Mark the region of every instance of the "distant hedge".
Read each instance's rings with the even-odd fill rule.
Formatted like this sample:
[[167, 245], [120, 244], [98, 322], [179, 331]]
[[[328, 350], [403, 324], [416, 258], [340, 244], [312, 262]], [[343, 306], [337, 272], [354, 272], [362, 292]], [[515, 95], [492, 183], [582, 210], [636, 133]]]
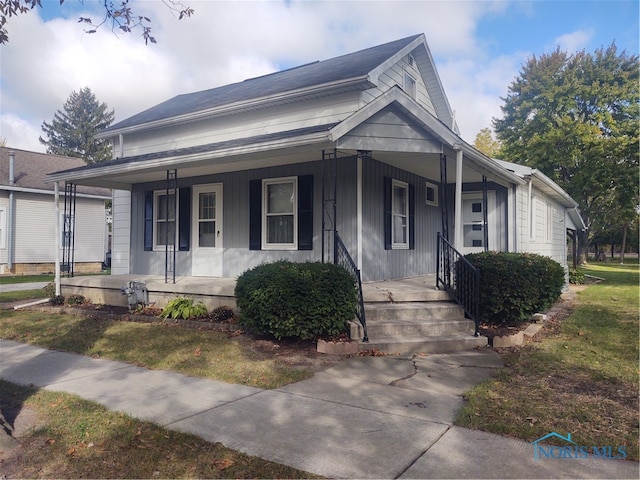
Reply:
[[535, 254], [525, 253], [484, 252], [465, 256], [469, 261], [480, 270], [480, 321], [495, 325], [528, 321], [533, 314], [549, 308], [560, 296], [565, 280], [565, 272], [562, 266], [550, 258]]
[[347, 331], [347, 322], [354, 318], [356, 307], [356, 291], [353, 279], [343, 268], [332, 264], [314, 263], [294, 263], [286, 261], [260, 265], [245, 272], [238, 278], [235, 289], [236, 302], [241, 311], [240, 324], [255, 333], [271, 335], [277, 339], [288, 338], [312, 339], [327, 335], [335, 335]]

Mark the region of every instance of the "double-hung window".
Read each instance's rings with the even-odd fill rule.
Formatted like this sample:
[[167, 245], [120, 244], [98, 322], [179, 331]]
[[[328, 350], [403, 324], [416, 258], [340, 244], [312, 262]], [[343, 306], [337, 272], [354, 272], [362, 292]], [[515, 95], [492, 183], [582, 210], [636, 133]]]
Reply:
[[156, 191], [154, 194], [154, 207], [153, 211], [154, 217], [154, 248], [163, 248], [174, 245], [176, 240], [176, 201], [177, 195], [167, 195], [166, 191]]
[[298, 202], [297, 198], [298, 190], [298, 177], [293, 177], [273, 179], [263, 179], [262, 184], [263, 199], [262, 232], [262, 249], [297, 249], [298, 213]]
[[409, 193], [408, 184], [394, 179], [392, 182], [392, 248], [397, 249], [409, 248]]

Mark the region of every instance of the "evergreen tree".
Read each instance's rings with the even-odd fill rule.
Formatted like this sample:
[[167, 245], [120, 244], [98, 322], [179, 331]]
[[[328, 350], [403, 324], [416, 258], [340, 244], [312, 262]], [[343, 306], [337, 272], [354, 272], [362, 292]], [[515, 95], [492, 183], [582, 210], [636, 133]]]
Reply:
[[558, 49], [552, 53], [530, 58], [510, 86], [502, 108], [503, 118], [493, 120], [494, 129], [502, 145], [504, 159], [537, 168], [554, 180], [578, 202], [588, 230], [579, 234], [581, 259], [585, 262], [587, 247], [595, 235], [602, 236], [606, 230], [615, 229], [620, 230], [632, 220], [639, 203], [639, 66], [638, 57], [618, 52], [613, 44], [592, 54], [582, 51], [570, 56]]
[[84, 87], [79, 92], [73, 91], [65, 103], [62, 110], [56, 112], [51, 123], [43, 122], [42, 129], [48, 139], [39, 138], [40, 142], [47, 147], [47, 153], [83, 158], [87, 164], [91, 164], [112, 159], [110, 142], [104, 139], [100, 140], [95, 139], [94, 135], [110, 125], [114, 118], [114, 110], [108, 111], [107, 103], [100, 103], [88, 87]]

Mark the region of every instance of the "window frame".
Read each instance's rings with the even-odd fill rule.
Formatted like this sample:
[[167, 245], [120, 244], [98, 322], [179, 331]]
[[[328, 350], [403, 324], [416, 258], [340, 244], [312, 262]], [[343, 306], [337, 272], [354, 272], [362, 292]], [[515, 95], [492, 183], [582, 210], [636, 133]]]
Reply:
[[[298, 250], [298, 224], [299, 220], [298, 191], [298, 176], [291, 176], [289, 177], [267, 178], [262, 180], [261, 225], [261, 250]], [[293, 219], [292, 226], [293, 231], [292, 234], [293, 242], [289, 243], [268, 243], [268, 217], [270, 216], [268, 210], [268, 187], [272, 185], [277, 185], [279, 184], [291, 184], [293, 197], [292, 206], [292, 214]], [[270, 215], [283, 215], [282, 213], [274, 213]]]
[[[392, 179], [391, 184], [391, 248], [395, 250], [410, 249], [410, 214], [409, 207], [410, 209], [409, 194], [409, 184], [400, 180]], [[400, 242], [396, 241], [395, 228], [395, 219], [399, 216], [404, 217], [405, 237], [405, 242]], [[402, 188], [405, 190], [404, 203], [404, 215], [400, 215], [396, 213], [396, 198], [394, 194], [396, 188]]]
[[[168, 222], [168, 219], [159, 219], [160, 210], [158, 203], [160, 196], [168, 196], [166, 190], [154, 190], [153, 195], [153, 251], [166, 251], [167, 245], [158, 243], [158, 221]], [[168, 244], [168, 248], [173, 248], [173, 245], [175, 245], [177, 251], [179, 247], [179, 218], [180, 214], [179, 207], [179, 195], [177, 190], [175, 196], [175, 200], [176, 204], [175, 209], [175, 218], [173, 219], [174, 227], [174, 244]]]
[[[439, 188], [437, 184], [427, 181], [425, 183], [425, 204], [429, 206], [438, 207], [439, 201], [439, 192], [438, 188]], [[427, 193], [429, 189], [432, 189], [434, 193], [434, 200], [432, 201], [428, 200], [428, 196]]]
[[416, 100], [417, 96], [417, 80], [415, 76], [410, 72], [406, 69], [404, 69], [403, 80], [403, 89], [412, 99]]

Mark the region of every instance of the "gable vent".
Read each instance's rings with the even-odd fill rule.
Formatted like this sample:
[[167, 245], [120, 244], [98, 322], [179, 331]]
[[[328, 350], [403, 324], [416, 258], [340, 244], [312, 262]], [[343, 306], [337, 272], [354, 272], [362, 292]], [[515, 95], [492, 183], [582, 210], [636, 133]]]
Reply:
[[409, 65], [413, 66], [415, 62], [415, 60], [413, 56], [414, 55], [409, 54], [408, 57], [408, 61]]

